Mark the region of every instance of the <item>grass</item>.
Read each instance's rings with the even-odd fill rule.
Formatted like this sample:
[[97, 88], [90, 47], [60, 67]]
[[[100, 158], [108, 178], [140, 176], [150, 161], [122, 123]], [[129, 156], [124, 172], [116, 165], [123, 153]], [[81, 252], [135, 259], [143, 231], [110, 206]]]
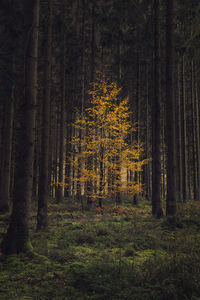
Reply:
[[[158, 219], [152, 218], [150, 204], [142, 200], [137, 209], [131, 206], [128, 201], [118, 208], [108, 203], [103, 210], [95, 209], [83, 213], [79, 206], [66, 201], [64, 205], [58, 205], [52, 202], [49, 206], [49, 227], [47, 232], [36, 232], [36, 209], [33, 210], [30, 227], [32, 243], [35, 251], [41, 255], [31, 259], [23, 255], [11, 255], [4, 260], [0, 261], [0, 299], [28, 299], [105, 300], [159, 300], [196, 300], [200, 298], [200, 204], [196, 202], [190, 202], [179, 207], [176, 225], [172, 225], [166, 218]], [[9, 220], [9, 215], [2, 215], [0, 219], [0, 238], [5, 231]]]

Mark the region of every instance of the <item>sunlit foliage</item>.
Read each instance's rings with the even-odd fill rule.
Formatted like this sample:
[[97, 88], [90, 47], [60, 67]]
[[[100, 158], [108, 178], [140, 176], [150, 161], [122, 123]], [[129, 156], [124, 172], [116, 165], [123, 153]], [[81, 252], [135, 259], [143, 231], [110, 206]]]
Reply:
[[[121, 90], [115, 82], [111, 82], [101, 75], [99, 79], [90, 86], [88, 105], [84, 112], [80, 114], [74, 124], [77, 132], [82, 132], [73, 137], [72, 141], [75, 151], [72, 156], [71, 162], [75, 170], [75, 177], [70, 179], [82, 184], [82, 193], [86, 193], [88, 197], [98, 199], [107, 196], [116, 197], [117, 193], [125, 193], [132, 194], [141, 192], [142, 186], [132, 180], [127, 181], [127, 173], [142, 172], [142, 167], [147, 161], [140, 158], [143, 151], [142, 145], [134, 141], [130, 144], [130, 137], [132, 132], [136, 130], [131, 121], [132, 116], [129, 109], [128, 97], [121, 100]], [[88, 187], [83, 191], [85, 185]]]

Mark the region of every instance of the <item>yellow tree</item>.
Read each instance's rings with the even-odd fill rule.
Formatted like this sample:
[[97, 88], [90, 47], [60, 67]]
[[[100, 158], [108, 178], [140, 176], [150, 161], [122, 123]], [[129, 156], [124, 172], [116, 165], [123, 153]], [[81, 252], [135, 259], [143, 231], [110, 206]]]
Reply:
[[[126, 177], [127, 171], [138, 172], [142, 172], [142, 166], [148, 161], [140, 158], [143, 150], [141, 145], [136, 142], [130, 143], [128, 137], [132, 131], [136, 130], [130, 121], [130, 115], [131, 113], [129, 109], [128, 98], [120, 100], [121, 94], [121, 90], [115, 82], [110, 82], [102, 76], [96, 82], [92, 84], [91, 90], [89, 91], [88, 108], [85, 109], [84, 116], [78, 118], [74, 124], [75, 128], [83, 131], [81, 138], [75, 137], [71, 140], [77, 152], [73, 154], [73, 159], [72, 163], [81, 176], [70, 179], [83, 184], [82, 193], [85, 194], [89, 200], [98, 199], [100, 207], [102, 204], [102, 199], [106, 197], [114, 198], [119, 204], [121, 197], [121, 193], [126, 193], [133, 194], [141, 192], [141, 185], [133, 181], [127, 183]], [[97, 184], [97, 189], [91, 188], [95, 180]], [[78, 170], [78, 163], [81, 159], [81, 170]], [[78, 149], [81, 143], [81, 153]]]

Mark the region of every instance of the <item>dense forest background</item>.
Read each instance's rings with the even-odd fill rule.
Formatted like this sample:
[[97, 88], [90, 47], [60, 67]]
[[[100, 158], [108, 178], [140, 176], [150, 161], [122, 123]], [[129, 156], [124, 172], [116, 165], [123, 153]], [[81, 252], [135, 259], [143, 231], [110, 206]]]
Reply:
[[149, 203], [153, 217], [160, 218], [166, 215], [172, 226], [180, 226], [177, 215], [181, 210], [181, 205], [200, 200], [200, 75], [199, 71], [200, 63], [200, 5], [198, 0], [147, 0], [78, 0], [74, 1], [62, 0], [29, 1], [3, 0], [0, 6], [0, 80], [0, 211], [3, 216], [9, 214], [8, 226], [2, 237], [1, 250], [4, 255], [33, 251], [30, 239], [30, 216], [34, 205], [36, 212], [36, 227], [38, 231], [48, 229], [48, 207], [52, 201], [58, 205], [72, 203], [80, 206], [81, 212], [94, 210], [103, 213], [105, 203], [119, 208], [128, 199], [128, 204], [137, 208], [143, 200]]

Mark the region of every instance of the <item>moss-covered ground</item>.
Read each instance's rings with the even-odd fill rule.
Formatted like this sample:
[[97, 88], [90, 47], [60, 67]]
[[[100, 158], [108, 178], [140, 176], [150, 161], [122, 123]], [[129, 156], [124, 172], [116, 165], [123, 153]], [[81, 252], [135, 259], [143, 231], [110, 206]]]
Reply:
[[[95, 207], [89, 211], [82, 212], [78, 204], [66, 200], [64, 204], [57, 205], [52, 202], [49, 206], [49, 227], [47, 232], [36, 232], [36, 207], [33, 211], [30, 224], [31, 240], [35, 252], [39, 254], [31, 258], [25, 255], [13, 255], [0, 259], [0, 299], [16, 299], [23, 300], [33, 299], [100, 300], [155, 300], [159, 299], [166, 300], [195, 300], [200, 299], [200, 204], [192, 202], [182, 205], [178, 209], [177, 220], [173, 222], [165, 218], [156, 219], [151, 216], [151, 208], [148, 202], [142, 201], [137, 208], [125, 203], [118, 208], [107, 203], [102, 211]], [[0, 240], [6, 230], [9, 219], [9, 215], [1, 215], [0, 220]]]

